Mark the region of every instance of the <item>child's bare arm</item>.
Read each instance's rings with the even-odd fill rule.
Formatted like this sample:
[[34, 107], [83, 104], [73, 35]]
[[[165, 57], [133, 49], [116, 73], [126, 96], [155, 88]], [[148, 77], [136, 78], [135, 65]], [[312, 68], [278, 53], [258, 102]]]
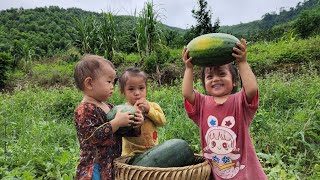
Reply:
[[247, 62], [247, 50], [246, 52], [247, 46], [246, 41], [243, 39], [241, 39], [241, 43], [237, 43], [238, 48], [234, 48], [234, 51], [238, 53], [237, 54], [233, 53], [232, 55], [235, 57], [238, 64], [239, 72], [242, 82], [242, 84], [246, 94], [247, 101], [250, 103], [255, 95], [258, 89], [258, 86], [256, 78], [249, 65]]
[[185, 70], [183, 78], [182, 87], [182, 94], [187, 101], [192, 104], [194, 104], [195, 98], [195, 96], [193, 90], [193, 66], [191, 62], [192, 58], [193, 57], [188, 58], [188, 52], [189, 52], [185, 47], [182, 52], [182, 55], [183, 61], [185, 65]]

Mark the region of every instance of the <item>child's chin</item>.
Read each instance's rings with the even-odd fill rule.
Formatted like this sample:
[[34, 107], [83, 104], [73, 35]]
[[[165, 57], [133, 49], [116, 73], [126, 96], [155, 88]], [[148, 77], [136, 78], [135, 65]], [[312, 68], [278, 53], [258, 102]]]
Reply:
[[207, 91], [207, 94], [213, 96], [217, 96], [221, 93], [218, 93], [215, 91]]
[[208, 95], [217, 97], [221, 97], [225, 95], [224, 94], [215, 92], [209, 92]]

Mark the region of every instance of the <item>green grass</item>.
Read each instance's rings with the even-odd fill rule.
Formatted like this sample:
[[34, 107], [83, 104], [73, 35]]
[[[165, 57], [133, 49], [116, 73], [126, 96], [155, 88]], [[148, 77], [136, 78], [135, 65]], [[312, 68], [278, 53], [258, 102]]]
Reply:
[[[251, 127], [251, 136], [255, 145], [258, 156], [265, 171], [270, 179], [320, 179], [320, 109], [319, 44], [320, 38], [318, 36], [305, 40], [293, 39], [274, 42], [266, 42], [248, 45], [248, 60], [258, 76], [260, 99], [260, 106]], [[49, 62], [36, 62], [32, 65], [30, 73], [26, 75], [21, 70], [9, 74], [8, 86], [15, 91], [0, 94], [0, 179], [73, 179], [79, 156], [79, 147], [73, 122], [73, 111], [82, 98], [82, 94], [73, 87], [73, 66], [80, 56], [75, 50], [70, 50], [67, 54], [63, 54]], [[159, 103], [167, 117], [167, 125], [159, 130], [159, 142], [174, 138], [185, 139], [196, 153], [200, 152], [199, 130], [193, 122], [189, 120], [183, 109], [183, 99], [181, 93], [181, 81], [179, 72], [183, 70], [183, 64], [181, 58], [181, 49], [171, 49], [169, 63], [175, 63], [177, 71], [175, 85], [168, 85], [158, 86], [152, 83], [148, 89], [148, 100]], [[137, 54], [130, 54], [124, 57], [124, 67], [118, 67], [118, 73], [128, 65], [139, 62], [140, 58]], [[125, 102], [117, 87], [110, 102], [114, 104], [119, 104]], [[273, 71], [283, 68], [283, 64], [294, 68], [294, 70]], [[199, 92], [203, 90], [198, 80], [195, 85]]]
[[[72, 87], [58, 87], [47, 90], [37, 87], [29, 87], [22, 91], [15, 91], [11, 94], [5, 93], [0, 94], [0, 155], [0, 179], [73, 179], [79, 156], [79, 148], [73, 121], [73, 110], [82, 98], [81, 93]], [[260, 160], [269, 179], [315, 179], [320, 178], [320, 135], [320, 97], [319, 93], [320, 81], [319, 72], [311, 66], [305, 66], [299, 74], [277, 72], [258, 78], [260, 93], [260, 106], [251, 127], [251, 134]], [[199, 130], [192, 121], [187, 118], [183, 108], [183, 99], [181, 93], [181, 80], [177, 81], [175, 86], [161, 86], [151, 85], [148, 90], [148, 100], [159, 103], [165, 113], [167, 120], [167, 125], [159, 130], [160, 142], [174, 138], [186, 139], [196, 153], [200, 152]], [[124, 103], [124, 99], [117, 88], [110, 101], [115, 104]], [[199, 80], [195, 86], [201, 91]]]
[[[53, 105], [60, 99], [62, 92], [54, 89], [47, 91], [40, 89], [29, 89], [24, 91], [17, 91], [12, 95], [5, 94], [1, 95], [1, 137], [5, 137], [1, 141], [1, 158], [0, 162], [1, 166], [0, 177], [11, 178], [18, 178], [29, 179], [30, 177], [43, 178], [59, 178], [63, 176], [68, 177], [72, 177], [74, 173], [74, 169], [78, 158], [74, 155], [78, 153], [77, 142], [74, 129], [72, 125], [72, 119], [58, 119]], [[69, 89], [65, 88], [64, 92], [68, 93]]]
[[258, 71], [267, 70], [272, 70], [277, 69], [278, 64], [307, 64], [310, 62], [317, 63], [319, 67], [320, 53], [320, 46], [317, 44], [320, 44], [320, 36], [316, 36], [308, 39], [283, 39], [279, 41], [275, 42], [262, 42], [250, 45], [248, 45], [248, 60], [252, 67]]
[[312, 67], [305, 67], [304, 73], [296, 74], [292, 74], [274, 73], [269, 75], [263, 79], [259, 79], [259, 86], [261, 99], [260, 102], [260, 107], [252, 125], [252, 136], [266, 171], [271, 179], [277, 179], [280, 177], [284, 179], [291, 177], [300, 178], [304, 179], [308, 177], [319, 177], [320, 139], [320, 109], [319, 72], [313, 70]]

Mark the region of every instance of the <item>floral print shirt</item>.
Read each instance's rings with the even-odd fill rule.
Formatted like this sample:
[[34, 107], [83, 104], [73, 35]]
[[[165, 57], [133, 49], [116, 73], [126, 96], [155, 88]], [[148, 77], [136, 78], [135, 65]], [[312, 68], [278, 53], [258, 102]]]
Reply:
[[[106, 113], [99, 107], [94, 104], [85, 102], [81, 102], [75, 110], [74, 115], [74, 122], [80, 146], [80, 161], [77, 167], [76, 174], [76, 179], [83, 180], [91, 180], [92, 178], [94, 163], [98, 163], [101, 167], [100, 171], [100, 175], [102, 180], [107, 180], [112, 179], [112, 166], [113, 160], [121, 155], [122, 147], [122, 136], [139, 136], [141, 132], [139, 128], [131, 130], [124, 135], [112, 132], [112, 127], [110, 123], [106, 121]], [[114, 105], [108, 104], [110, 110]]]

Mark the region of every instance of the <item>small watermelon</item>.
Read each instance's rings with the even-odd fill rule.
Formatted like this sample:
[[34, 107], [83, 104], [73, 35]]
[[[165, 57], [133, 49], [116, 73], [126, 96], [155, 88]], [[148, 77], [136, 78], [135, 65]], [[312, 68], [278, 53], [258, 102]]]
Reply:
[[[119, 108], [121, 112], [129, 112], [134, 115], [137, 111], [136, 110], [133, 106], [126, 104], [122, 104], [120, 105], [115, 106], [107, 113], [106, 118], [107, 121], [110, 121], [115, 118], [116, 114]], [[133, 128], [134, 124], [131, 124], [131, 126], [125, 127], [121, 127], [118, 129], [118, 133], [124, 134]]]

